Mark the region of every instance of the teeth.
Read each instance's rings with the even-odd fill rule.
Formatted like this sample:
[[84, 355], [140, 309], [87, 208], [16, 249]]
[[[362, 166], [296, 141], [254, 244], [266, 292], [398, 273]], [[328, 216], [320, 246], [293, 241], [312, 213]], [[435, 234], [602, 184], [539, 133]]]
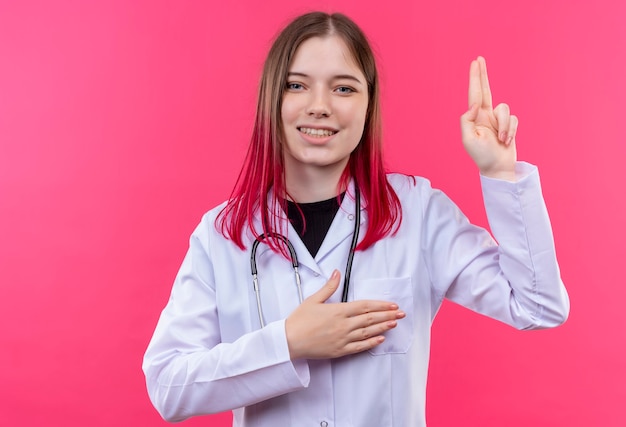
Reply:
[[304, 133], [311, 136], [321, 137], [325, 137], [330, 136], [336, 133], [337, 132], [329, 130], [323, 129], [303, 128], [299, 128], [300, 132]]

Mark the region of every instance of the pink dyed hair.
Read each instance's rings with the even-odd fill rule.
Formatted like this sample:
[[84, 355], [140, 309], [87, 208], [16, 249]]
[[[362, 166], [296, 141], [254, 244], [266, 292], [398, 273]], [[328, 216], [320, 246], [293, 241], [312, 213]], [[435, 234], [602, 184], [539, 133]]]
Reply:
[[[402, 218], [401, 206], [397, 195], [386, 179], [386, 173], [383, 162], [378, 74], [373, 53], [364, 34], [354, 22], [344, 15], [335, 13], [331, 15], [321, 12], [312, 12], [296, 18], [279, 34], [272, 46], [265, 62], [260, 84], [254, 128], [246, 157], [230, 199], [218, 217], [218, 230], [242, 249], [245, 249], [243, 235], [246, 228], [251, 229], [256, 238], [258, 234], [253, 225], [254, 212], [261, 211], [262, 233], [269, 236], [273, 233], [285, 234], [286, 225], [277, 213], [280, 208], [286, 211], [285, 201], [286, 191], [283, 157], [281, 109], [290, 63], [301, 43], [313, 37], [340, 36], [345, 43], [367, 80], [369, 99], [364, 131], [361, 141], [352, 153], [338, 185], [338, 193], [346, 188], [352, 177], [359, 188], [368, 219], [367, 230], [356, 250], [364, 250], [384, 237], [395, 232]], [[286, 253], [281, 241], [272, 238], [265, 240], [275, 252]], [[273, 197], [268, 201], [269, 189], [273, 189]]]

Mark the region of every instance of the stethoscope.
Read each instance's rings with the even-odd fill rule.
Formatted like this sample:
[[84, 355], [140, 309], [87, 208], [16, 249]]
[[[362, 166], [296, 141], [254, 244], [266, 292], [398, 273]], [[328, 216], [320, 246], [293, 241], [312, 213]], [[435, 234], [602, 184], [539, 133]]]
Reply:
[[[360, 193], [358, 187], [355, 185], [355, 222], [352, 240], [344, 277], [344, 283], [342, 297], [342, 302], [347, 302], [348, 297], [349, 285], [355, 251], [358, 241], [360, 226]], [[264, 233], [257, 237], [252, 246], [250, 259], [254, 290], [256, 297], [257, 308], [260, 324], [262, 328], [265, 326], [263, 311], [260, 295], [260, 290], [257, 272], [256, 253], [259, 244], [267, 237]], [[275, 233], [270, 236], [281, 240], [286, 245], [290, 255], [290, 259], [295, 276], [295, 280], [298, 293], [299, 303], [302, 304], [303, 300], [303, 296], [300, 276], [298, 268], [299, 264], [296, 252], [291, 243], [285, 236], [278, 233]]]

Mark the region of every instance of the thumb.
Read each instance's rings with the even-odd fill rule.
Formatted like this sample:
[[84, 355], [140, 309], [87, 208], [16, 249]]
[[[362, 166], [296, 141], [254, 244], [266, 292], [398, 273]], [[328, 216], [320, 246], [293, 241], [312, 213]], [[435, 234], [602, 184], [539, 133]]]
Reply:
[[330, 278], [322, 288], [308, 298], [314, 302], [322, 303], [329, 299], [333, 295], [337, 289], [339, 285], [340, 279], [340, 274], [338, 270], [334, 270]]
[[461, 117], [461, 122], [463, 123], [474, 122], [478, 116], [479, 106], [479, 105], [475, 103], [470, 106], [469, 110], [464, 113]]
[[474, 133], [475, 129], [475, 123], [474, 123], [478, 116], [479, 109], [479, 105], [475, 103], [469, 108], [469, 110], [462, 115], [460, 119], [461, 125], [461, 131], [463, 139], [466, 140], [472, 137]]

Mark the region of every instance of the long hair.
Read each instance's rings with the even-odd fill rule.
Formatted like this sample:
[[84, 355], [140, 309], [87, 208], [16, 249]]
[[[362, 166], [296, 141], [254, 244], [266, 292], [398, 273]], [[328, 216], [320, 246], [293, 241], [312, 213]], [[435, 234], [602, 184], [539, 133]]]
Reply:
[[[224, 236], [230, 239], [242, 249], [246, 249], [243, 242], [244, 229], [250, 228], [255, 237], [259, 237], [253, 225], [254, 212], [260, 212], [263, 233], [270, 238], [265, 240], [275, 252], [285, 253], [280, 240], [271, 238], [274, 233], [285, 233], [286, 224], [279, 213], [285, 206], [286, 186], [284, 172], [283, 147], [283, 133], [281, 116], [282, 104], [290, 64], [299, 46], [305, 41], [314, 37], [338, 36], [343, 40], [366, 79], [368, 90], [368, 105], [363, 135], [357, 147], [352, 153], [338, 185], [338, 190], [346, 188], [351, 178], [355, 181], [363, 198], [368, 220], [367, 230], [356, 250], [364, 250], [382, 238], [395, 232], [402, 218], [401, 206], [397, 195], [387, 180], [383, 162], [381, 132], [381, 120], [378, 73], [373, 52], [364, 34], [354, 22], [344, 15], [313, 12], [297, 17], [278, 35], [271, 48], [265, 62], [260, 82], [254, 127], [246, 158], [229, 201], [219, 215], [217, 227]], [[273, 197], [267, 199], [271, 189]]]

